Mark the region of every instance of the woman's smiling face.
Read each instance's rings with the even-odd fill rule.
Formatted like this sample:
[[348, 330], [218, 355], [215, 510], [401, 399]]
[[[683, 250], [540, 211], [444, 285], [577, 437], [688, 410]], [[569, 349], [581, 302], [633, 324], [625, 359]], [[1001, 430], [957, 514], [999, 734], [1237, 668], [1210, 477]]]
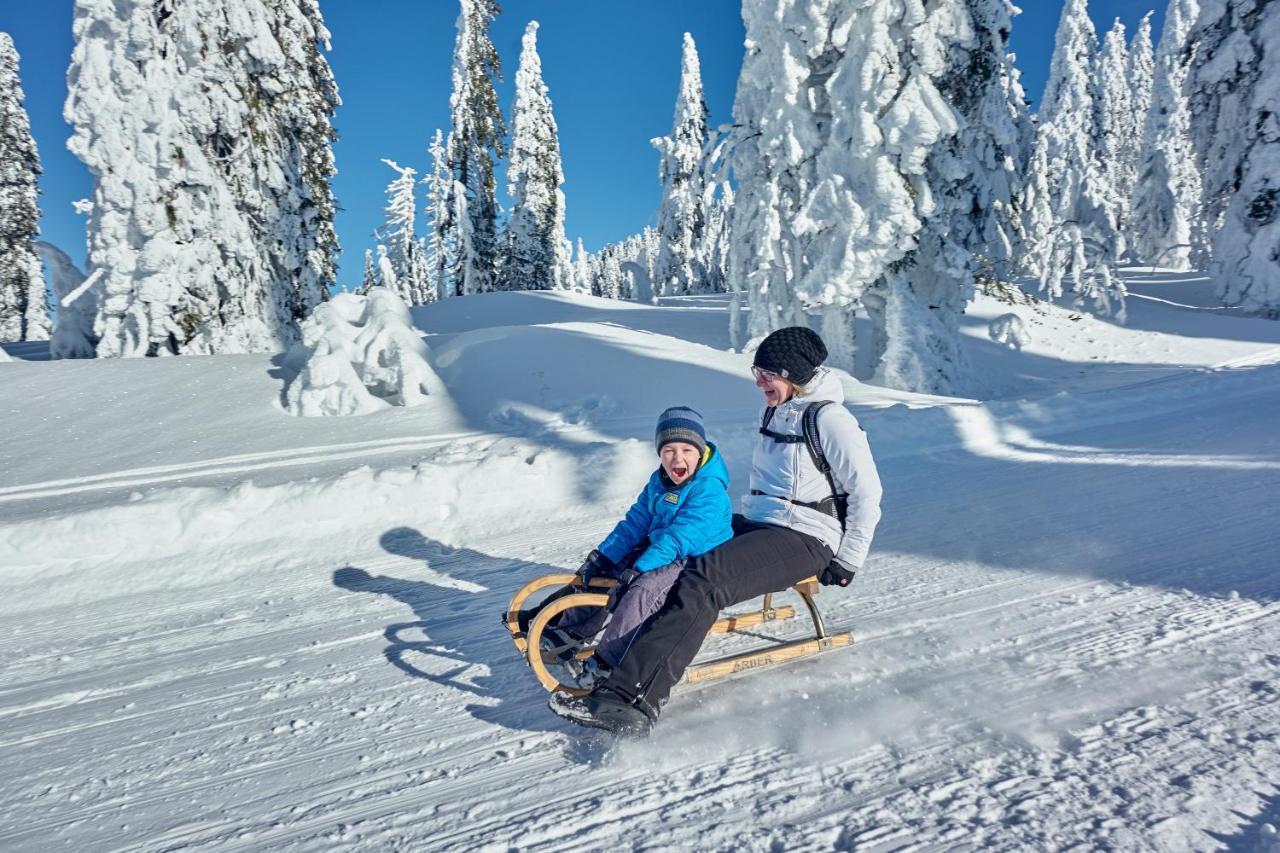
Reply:
[[756, 386], [761, 389], [767, 406], [774, 407], [788, 400], [792, 395], [794, 388], [791, 382], [775, 373], [754, 366], [752, 370]]

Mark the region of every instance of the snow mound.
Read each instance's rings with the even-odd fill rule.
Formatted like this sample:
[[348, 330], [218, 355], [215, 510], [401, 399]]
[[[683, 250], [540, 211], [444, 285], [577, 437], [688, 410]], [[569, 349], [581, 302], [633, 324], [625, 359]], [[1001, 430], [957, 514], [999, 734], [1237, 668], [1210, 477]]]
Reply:
[[12, 362], [12, 360], [8, 354], [2, 349], [0, 349], [0, 363]]
[[307, 417], [366, 414], [392, 406], [413, 406], [424, 402], [431, 389], [442, 387], [427, 359], [427, 349], [413, 325], [408, 307], [393, 291], [377, 286], [364, 295], [342, 293], [318, 307], [302, 326], [302, 342], [291, 355], [291, 361], [303, 363], [298, 376], [287, 391], [287, 408], [292, 414]]
[[1011, 349], [1020, 350], [1025, 346], [1031, 343], [1031, 337], [1025, 323], [1018, 314], [1010, 312], [1001, 315], [990, 322], [988, 332], [990, 339]]

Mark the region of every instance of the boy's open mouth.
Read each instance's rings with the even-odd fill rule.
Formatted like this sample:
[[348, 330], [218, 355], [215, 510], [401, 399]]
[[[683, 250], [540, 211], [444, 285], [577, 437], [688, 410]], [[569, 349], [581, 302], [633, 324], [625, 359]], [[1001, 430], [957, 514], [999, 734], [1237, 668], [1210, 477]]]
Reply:
[[679, 479], [683, 479], [687, 474], [688, 468], [684, 466], [674, 466], [672, 470], [673, 476]]

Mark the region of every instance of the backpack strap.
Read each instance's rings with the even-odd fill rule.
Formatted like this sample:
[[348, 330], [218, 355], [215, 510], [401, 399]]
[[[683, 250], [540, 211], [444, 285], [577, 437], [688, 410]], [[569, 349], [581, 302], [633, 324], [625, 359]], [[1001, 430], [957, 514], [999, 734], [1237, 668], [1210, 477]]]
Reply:
[[811, 403], [807, 405], [802, 416], [802, 429], [803, 437], [814, 465], [827, 480], [831, 493], [832, 513], [840, 523], [843, 532], [847, 513], [847, 495], [839, 493], [829, 464], [822, 449], [818, 427], [818, 416], [823, 408], [833, 401], [826, 400]]
[[[791, 500], [790, 502], [816, 510], [832, 516], [838, 520], [844, 531], [848, 496], [838, 491], [831, 469], [821, 445], [817, 422], [818, 414], [831, 400], [811, 402], [805, 407], [802, 417], [802, 434], [780, 434], [768, 428], [776, 411], [775, 407], [767, 407], [758, 433], [777, 442], [787, 444], [804, 443], [814, 465], [827, 481], [831, 492], [831, 497], [812, 503]], [[765, 494], [753, 490], [752, 494]]]
[[771, 406], [766, 409], [761, 426], [759, 430], [760, 434], [777, 442], [786, 444], [799, 443], [805, 441], [804, 435], [783, 434], [772, 431], [768, 428], [776, 411], [776, 407]]

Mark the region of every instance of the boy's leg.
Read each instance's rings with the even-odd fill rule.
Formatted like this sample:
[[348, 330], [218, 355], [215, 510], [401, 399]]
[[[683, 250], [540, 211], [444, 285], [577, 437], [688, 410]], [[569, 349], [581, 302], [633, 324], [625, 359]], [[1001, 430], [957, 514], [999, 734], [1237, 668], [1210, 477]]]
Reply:
[[604, 686], [654, 717], [700, 648], [721, 609], [770, 592], [776, 592], [817, 573], [829, 563], [832, 553], [825, 545], [813, 538], [784, 527], [764, 526], [749, 529], [709, 553], [694, 559], [678, 576], [663, 608], [644, 625]]
[[[604, 626], [613, 607], [617, 606], [616, 601], [608, 608], [585, 607], [571, 608], [552, 620], [551, 626], [567, 631], [573, 636], [584, 640], [596, 636]], [[648, 546], [647, 542], [635, 549], [615, 565], [609, 576], [614, 578], [631, 567]], [[571, 586], [549, 598], [541, 607], [555, 598], [576, 592], [589, 591], [576, 586]]]
[[636, 630], [651, 616], [661, 608], [684, 566], [684, 561], [680, 561], [641, 574], [629, 584], [613, 607], [613, 614], [597, 646], [596, 655], [610, 667], [615, 667], [624, 656]]

